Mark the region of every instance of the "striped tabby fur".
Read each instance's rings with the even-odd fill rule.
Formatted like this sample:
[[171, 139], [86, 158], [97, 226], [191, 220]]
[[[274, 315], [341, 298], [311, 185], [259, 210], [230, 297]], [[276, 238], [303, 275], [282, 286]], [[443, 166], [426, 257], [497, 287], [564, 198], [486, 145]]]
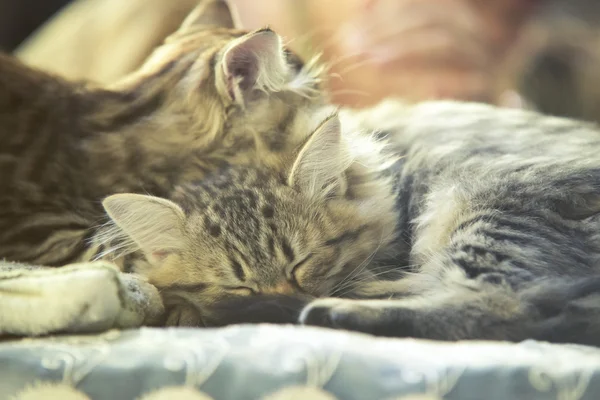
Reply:
[[[241, 169], [235, 166], [209, 174], [204, 182], [180, 187], [170, 200], [123, 194], [109, 197], [104, 203], [116, 226], [129, 240], [129, 251], [143, 250], [149, 261], [137, 270], [160, 288], [174, 309], [169, 323], [186, 325], [254, 321], [253, 314], [270, 321], [274, 314], [260, 314], [262, 298], [268, 310], [275, 310], [274, 299], [287, 299], [278, 315], [284, 320], [299, 318], [300, 323], [360, 331], [389, 336], [410, 336], [442, 340], [475, 339], [521, 340], [530, 338], [600, 345], [600, 133], [594, 125], [527, 112], [466, 103], [434, 102], [408, 107], [391, 101], [364, 112], [342, 111], [340, 125], [335, 116], [325, 121], [281, 168]], [[376, 136], [364, 133], [378, 127]]]
[[324, 100], [317, 89], [319, 72], [313, 64], [305, 65], [282, 46], [282, 38], [268, 29], [248, 33], [236, 28], [226, 3], [216, 0], [204, 0], [176, 32], [166, 40], [137, 72], [110, 87], [99, 87], [89, 83], [75, 83], [29, 68], [7, 55], [0, 55], [0, 259], [55, 266], [62, 265], [92, 256], [86, 245], [97, 227], [105, 222], [101, 201], [106, 195], [122, 192], [146, 193], [161, 196], [168, 194], [177, 183], [201, 178], [207, 173], [226, 164], [261, 163], [277, 166], [291, 142], [281, 140], [284, 135], [302, 140], [302, 136], [291, 131], [310, 132], [319, 122]]

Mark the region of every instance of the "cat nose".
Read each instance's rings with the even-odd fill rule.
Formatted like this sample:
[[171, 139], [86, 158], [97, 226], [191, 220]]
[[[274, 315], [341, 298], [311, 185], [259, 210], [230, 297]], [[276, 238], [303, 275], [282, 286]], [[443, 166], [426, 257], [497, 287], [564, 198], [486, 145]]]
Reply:
[[264, 293], [271, 294], [281, 294], [288, 295], [296, 293], [296, 291], [294, 287], [287, 281], [283, 281], [281, 282], [280, 282], [276, 285], [269, 288], [263, 291]]

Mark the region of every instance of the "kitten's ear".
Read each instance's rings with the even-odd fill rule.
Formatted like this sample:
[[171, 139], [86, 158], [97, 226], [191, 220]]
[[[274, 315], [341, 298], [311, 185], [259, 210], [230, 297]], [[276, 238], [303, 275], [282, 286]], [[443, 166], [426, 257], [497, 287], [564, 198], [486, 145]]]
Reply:
[[351, 157], [341, 137], [341, 125], [337, 115], [333, 115], [324, 121], [313, 133], [301, 149], [295, 161], [288, 177], [288, 184], [312, 197], [325, 197], [335, 193], [339, 194], [345, 190], [344, 172], [350, 164]]
[[121, 230], [138, 245], [150, 261], [160, 260], [169, 254], [182, 248], [185, 242], [183, 228], [185, 217], [183, 210], [176, 204], [171, 201], [157, 197], [134, 194], [117, 194], [107, 197], [102, 203], [108, 215]]
[[267, 28], [246, 35], [234, 41], [223, 53], [220, 78], [231, 100], [239, 104], [243, 105], [252, 100], [256, 91], [268, 91], [272, 92], [281, 90], [290, 71], [284, 55], [281, 38], [274, 32]]
[[206, 27], [236, 28], [240, 26], [237, 14], [233, 12], [233, 8], [228, 5], [226, 1], [222, 0], [202, 0], [198, 6], [196, 6], [184, 20], [179, 28], [179, 32], [183, 32], [192, 29]]

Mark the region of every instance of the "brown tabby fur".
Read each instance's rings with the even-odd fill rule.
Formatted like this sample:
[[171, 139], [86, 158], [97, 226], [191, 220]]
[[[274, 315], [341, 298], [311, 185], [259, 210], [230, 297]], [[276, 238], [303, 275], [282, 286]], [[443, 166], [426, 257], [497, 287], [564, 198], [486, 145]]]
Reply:
[[[179, 325], [220, 324], [245, 320], [228, 318], [230, 307], [267, 320], [247, 307], [263, 299], [287, 309], [298, 323], [387, 335], [449, 340], [466, 339], [524, 340], [529, 338], [600, 345], [600, 134], [593, 124], [468, 103], [435, 102], [409, 107], [390, 101], [363, 112], [340, 111], [340, 120], [320, 94], [315, 74], [307, 74], [295, 58], [282, 50], [280, 38], [267, 29], [245, 34], [232, 28], [206, 27], [218, 21], [232, 26], [232, 19], [223, 2], [206, 1], [138, 72], [110, 89], [76, 85], [30, 71], [8, 59], [3, 61], [1, 102], [0, 256], [22, 261], [57, 265], [92, 254], [86, 251], [86, 236], [109, 245], [93, 257], [111, 257], [145, 276], [160, 289], [170, 313], [167, 323]], [[107, 194], [102, 203], [113, 223], [99, 229], [101, 201]]]
[[226, 164], [258, 162], [270, 165], [281, 163], [287, 147], [297, 145], [281, 140], [282, 134], [300, 140], [322, 120], [322, 113], [314, 110], [325, 102], [317, 90], [318, 74], [311, 65], [305, 66], [292, 54], [281, 46], [281, 38], [268, 29], [247, 33], [236, 28], [225, 3], [217, 0], [205, 0], [145, 63], [139, 71], [110, 87], [99, 87], [86, 83], [75, 83], [29, 68], [7, 55], [0, 55], [0, 258], [46, 265], [63, 265], [85, 257], [86, 242], [104, 220], [100, 200], [111, 193], [128, 192], [166, 195], [176, 183], [201, 178], [208, 172]]
[[[105, 254], [108, 259], [114, 261], [130, 255], [134, 256], [133, 271], [147, 277], [161, 292], [170, 311], [168, 323], [175, 325], [217, 324], [225, 318], [232, 320], [230, 313], [221, 309], [221, 304], [243, 296], [247, 301], [246, 308], [252, 301], [251, 294], [274, 296], [282, 309], [297, 297], [305, 299], [330, 295], [345, 289], [338, 281], [349, 282], [348, 275], [355, 279], [373, 279], [373, 271], [363, 268], [379, 246], [385, 246], [392, 238], [396, 226], [393, 195], [389, 190], [390, 179], [380, 175], [394, 160], [384, 153], [384, 147], [362, 134], [348, 134], [342, 143], [338, 118], [333, 115], [323, 123], [284, 165], [276, 167], [252, 166], [229, 166], [207, 175], [204, 180], [179, 186], [169, 197], [173, 201], [136, 194], [117, 194], [109, 197], [103, 202], [115, 224], [101, 234], [98, 239], [119, 244]], [[351, 153], [335, 151], [341, 145], [355, 148]], [[323, 199], [343, 193], [343, 198], [330, 200], [324, 208]], [[322, 181], [312, 179], [316, 171], [326, 171]], [[243, 318], [257, 319], [260, 311], [256, 310]]]

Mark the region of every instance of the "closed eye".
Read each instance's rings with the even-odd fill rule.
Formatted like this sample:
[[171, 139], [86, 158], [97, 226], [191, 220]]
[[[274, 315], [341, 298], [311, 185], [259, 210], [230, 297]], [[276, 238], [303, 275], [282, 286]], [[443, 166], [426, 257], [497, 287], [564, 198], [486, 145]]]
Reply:
[[255, 290], [249, 287], [243, 286], [238, 286], [234, 287], [224, 287], [225, 290], [232, 293], [239, 295], [253, 295], [257, 293]]
[[290, 272], [291, 281], [297, 286], [299, 286], [298, 280], [296, 276], [297, 273], [303, 265], [305, 265], [308, 260], [314, 255], [310, 254], [303, 259], [294, 265]]

